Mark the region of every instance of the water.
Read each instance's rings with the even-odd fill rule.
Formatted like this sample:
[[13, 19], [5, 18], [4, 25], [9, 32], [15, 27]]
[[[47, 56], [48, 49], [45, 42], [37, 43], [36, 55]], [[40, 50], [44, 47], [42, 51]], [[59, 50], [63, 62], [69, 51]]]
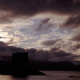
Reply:
[[[48, 75], [41, 75], [43, 76], [38, 75], [37, 77], [37, 75], [33, 76], [32, 75], [28, 76], [25, 78], [16, 78], [10, 75], [0, 75], [0, 80], [80, 80], [80, 72], [76, 71], [40, 71], [42, 72]], [[72, 77], [69, 77], [70, 76]]]

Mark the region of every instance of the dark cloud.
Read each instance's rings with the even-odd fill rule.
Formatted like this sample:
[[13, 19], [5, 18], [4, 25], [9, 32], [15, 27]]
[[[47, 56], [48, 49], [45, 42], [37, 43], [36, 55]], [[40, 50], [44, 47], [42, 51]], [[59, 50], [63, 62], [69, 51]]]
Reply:
[[[73, 55], [74, 55], [65, 51], [56, 49], [54, 52], [50, 52], [53, 53], [53, 55], [51, 55], [53, 57], [52, 60], [55, 60], [55, 61], [72, 61], [78, 57], [80, 56]], [[53, 51], [54, 50], [54, 48], [50, 50]], [[55, 59], [53, 59], [53, 58], [55, 58]], [[54, 56], [54, 57], [53, 57]]]
[[5, 15], [5, 16], [0, 17], [0, 23], [5, 23], [10, 22], [11, 24], [12, 20], [9, 16]]
[[62, 50], [60, 50], [57, 48], [53, 48], [49, 51], [45, 50], [39, 50], [35, 49], [31, 48], [33, 49], [29, 49], [25, 50], [29, 53], [29, 59], [40, 61], [73, 61], [77, 58], [80, 57], [80, 56], [77, 56], [73, 54], [66, 52]]
[[78, 28], [77, 31], [76, 31], [71, 35], [70, 40], [73, 41], [80, 42], [80, 32]]
[[[3, 0], [0, 0], [0, 12], [5, 11], [6, 13], [4, 16], [3, 12], [1, 15], [3, 16], [0, 21], [0, 22], [5, 23], [3, 22], [8, 22], [9, 21], [10, 23], [10, 19], [12, 22], [12, 19], [20, 16], [30, 16], [28, 17], [35, 15], [39, 13], [50, 12], [52, 12], [60, 14], [70, 14], [71, 15], [76, 13], [80, 13], [80, 1], [76, 0], [77, 1], [73, 0], [5, 0], [7, 1]], [[45, 21], [42, 23], [45, 23], [46, 19]]]
[[26, 50], [29, 54], [29, 59], [35, 60], [38, 61], [48, 61], [48, 58], [49, 52], [45, 50], [39, 50], [32, 48], [30, 49], [26, 49]]
[[74, 47], [76, 48], [73, 50], [78, 51], [76, 50], [80, 49], [80, 44], [76, 44]]
[[80, 0], [73, 0], [73, 4], [75, 5], [80, 3]]
[[74, 36], [70, 39], [73, 41], [75, 41], [79, 42], [80, 40], [80, 34], [78, 34]]
[[[69, 18], [66, 22], [67, 23], [62, 24], [64, 25], [59, 28], [68, 28], [66, 29], [72, 30], [72, 33], [69, 40], [77, 42], [77, 43], [80, 42], [80, 30], [79, 32], [80, 26], [80, 14], [76, 14], [78, 15], [74, 15]], [[76, 48], [76, 45], [75, 46]]]
[[18, 47], [8, 46], [8, 44], [3, 42], [0, 42], [0, 56], [11, 56], [13, 52], [17, 52], [24, 51], [24, 49]]
[[74, 5], [73, 1], [75, 0], [11, 0], [13, 1], [9, 0], [4, 1], [6, 0], [0, 0], [0, 10], [3, 10], [8, 11], [16, 15], [32, 15], [37, 13], [49, 11], [53, 12], [64, 13], [74, 13], [76, 11], [77, 7], [80, 7], [79, 4], [79, 2], [77, 1], [74, 3], [77, 5]]
[[65, 28], [74, 29], [80, 27], [80, 14], [72, 16], [65, 22], [67, 23], [64, 23], [63, 27]]
[[6, 38], [4, 37], [0, 37], [0, 39], [2, 38]]
[[38, 28], [36, 28], [36, 30], [37, 32], [42, 31], [46, 31], [50, 29], [51, 27], [52, 29], [52, 24], [50, 23], [49, 22], [50, 19], [48, 18], [44, 20], [40, 23], [40, 24]]
[[2, 42], [0, 42], [0, 46], [7, 46], [9, 44]]
[[41, 24], [42, 25], [46, 23], [50, 20], [48, 17], [47, 19], [43, 20]]
[[59, 39], [55, 39], [57, 40], [50, 40], [44, 41], [40, 44], [47, 46], [51, 46], [57, 42], [61, 40]]
[[73, 61], [78, 58], [80, 57], [80, 56], [75, 55], [62, 50], [59, 50], [59, 48], [53, 48], [50, 50], [40, 50], [33, 48], [24, 50], [24, 49], [18, 47], [8, 46], [6, 43], [0, 42], [0, 56], [5, 56], [3, 57], [7, 56], [11, 56], [13, 52], [19, 52], [26, 51], [30, 54], [27, 55], [29, 55], [29, 59], [35, 60], [38, 61]]

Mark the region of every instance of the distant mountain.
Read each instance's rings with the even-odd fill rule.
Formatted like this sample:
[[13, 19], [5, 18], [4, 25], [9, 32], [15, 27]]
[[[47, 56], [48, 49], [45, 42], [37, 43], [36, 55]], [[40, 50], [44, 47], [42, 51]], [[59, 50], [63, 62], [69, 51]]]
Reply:
[[68, 61], [64, 61], [56, 62], [41, 62], [29, 61], [29, 66], [32, 66], [37, 69], [42, 70], [51, 70], [64, 71], [80, 71], [80, 65], [75, 65], [72, 63]]
[[75, 65], [80, 65], [80, 61], [73, 61], [71, 62]]

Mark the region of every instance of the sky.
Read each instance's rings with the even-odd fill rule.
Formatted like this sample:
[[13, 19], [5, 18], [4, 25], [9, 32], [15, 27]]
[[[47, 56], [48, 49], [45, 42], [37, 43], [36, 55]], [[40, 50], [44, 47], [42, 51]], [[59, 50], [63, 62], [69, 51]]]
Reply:
[[21, 51], [23, 51], [24, 50], [29, 52], [29, 55], [31, 59], [42, 61], [80, 61], [80, 23], [80, 0], [5, 0], [0, 0], [0, 56], [10, 56], [12, 52]]

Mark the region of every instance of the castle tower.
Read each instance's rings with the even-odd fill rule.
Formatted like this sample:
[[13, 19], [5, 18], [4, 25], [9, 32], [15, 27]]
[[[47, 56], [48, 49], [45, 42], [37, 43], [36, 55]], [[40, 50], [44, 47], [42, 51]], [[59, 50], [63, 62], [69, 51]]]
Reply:
[[23, 75], [27, 74], [28, 64], [28, 52], [15, 52], [17, 53], [13, 53], [12, 58], [12, 70], [14, 75]]

